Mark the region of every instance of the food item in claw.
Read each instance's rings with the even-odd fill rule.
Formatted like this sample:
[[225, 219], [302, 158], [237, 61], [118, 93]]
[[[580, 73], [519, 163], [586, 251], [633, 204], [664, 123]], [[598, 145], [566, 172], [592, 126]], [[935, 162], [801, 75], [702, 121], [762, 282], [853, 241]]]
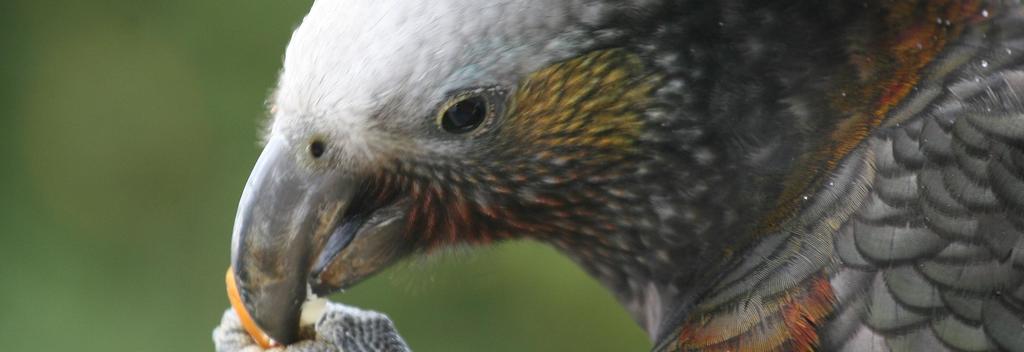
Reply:
[[242, 303], [241, 298], [236, 285], [236, 281], [233, 274], [233, 268], [229, 267], [226, 274], [226, 279], [227, 292], [232, 308], [238, 316], [245, 330], [259, 346], [265, 349], [278, 346], [280, 345], [261, 330], [252, 318]]
[[325, 298], [318, 298], [309, 291], [307, 294], [307, 299], [303, 304], [301, 308], [300, 321], [300, 327], [314, 326], [326, 312], [326, 305], [328, 300]]

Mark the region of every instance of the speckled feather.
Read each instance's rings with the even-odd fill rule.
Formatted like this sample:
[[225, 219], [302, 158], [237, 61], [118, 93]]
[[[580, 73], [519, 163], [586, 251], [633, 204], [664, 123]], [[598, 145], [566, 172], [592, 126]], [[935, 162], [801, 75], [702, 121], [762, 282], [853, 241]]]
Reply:
[[[806, 183], [799, 196], [804, 202], [784, 224], [765, 227], [771, 235], [754, 246], [736, 268], [700, 300], [696, 309], [691, 310], [676, 342], [666, 338], [662, 348], [686, 350], [992, 350], [1019, 350], [1024, 348], [1020, 298], [1007, 293], [1021, 290], [1022, 268], [1013, 261], [1024, 242], [1020, 225], [1023, 214], [1014, 204], [1013, 187], [996, 188], [991, 170], [1000, 168], [996, 155], [1012, 159], [1021, 149], [1000, 150], [981, 140], [997, 139], [996, 130], [975, 131], [971, 158], [965, 158], [968, 142], [957, 143], [952, 126], [1005, 123], [1002, 127], [1011, 130], [1024, 120], [1021, 99], [1014, 93], [1024, 87], [1020, 71], [1020, 10], [957, 1], [955, 10], [968, 13], [944, 11], [937, 21], [927, 17], [917, 21], [933, 21], [946, 33], [895, 38], [893, 43], [924, 41], [923, 47], [911, 44], [924, 61], [915, 61], [907, 52], [880, 72], [892, 74], [883, 79], [868, 75], [861, 81], [873, 84], [897, 76], [899, 95], [882, 85], [883, 93], [843, 92], [830, 106], [857, 119], [874, 119], [865, 131], [838, 136], [859, 136], [857, 141], [839, 140], [849, 151], [837, 154], [835, 169], [823, 163], [816, 172], [827, 172], [821, 181]], [[773, 325], [772, 320], [786, 315], [783, 303], [825, 278], [831, 282], [833, 307], [819, 299], [797, 298], [808, 307], [827, 307], [827, 313], [805, 319], [809, 326]], [[955, 313], [960, 309], [941, 296], [970, 296], [976, 319], [968, 321]], [[934, 2], [906, 11], [919, 17], [949, 4]], [[1020, 145], [1020, 134], [1009, 133], [1001, 140], [1010, 145]], [[851, 105], [849, 96], [856, 94], [871, 104]], [[986, 112], [972, 119], [966, 111]], [[831, 216], [813, 211], [822, 205]], [[893, 17], [916, 20], [904, 12]], [[922, 32], [920, 25], [900, 25]], [[952, 154], [956, 149], [962, 150], [959, 161]], [[858, 165], [862, 171], [843, 172]], [[693, 330], [702, 331], [711, 336], [698, 336]], [[773, 337], [776, 330], [789, 337]], [[959, 241], [948, 237], [959, 232]], [[830, 146], [828, 153], [842, 151]], [[989, 314], [981, 318], [982, 306]]]

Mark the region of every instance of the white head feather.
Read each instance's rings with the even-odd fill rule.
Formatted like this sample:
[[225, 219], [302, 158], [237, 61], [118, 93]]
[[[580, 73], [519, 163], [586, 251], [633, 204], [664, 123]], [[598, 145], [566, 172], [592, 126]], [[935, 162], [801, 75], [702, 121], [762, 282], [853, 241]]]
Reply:
[[375, 153], [374, 139], [414, 139], [410, 120], [429, 118], [451, 90], [498, 85], [512, 90], [522, 77], [553, 61], [574, 55], [582, 40], [580, 25], [593, 22], [600, 16], [603, 6], [591, 0], [517, 0], [495, 1], [461, 0], [411, 1], [405, 0], [317, 0], [289, 43], [274, 103], [277, 113], [270, 133], [284, 135], [298, 146], [312, 138], [322, 138], [345, 150], [347, 162], [372, 161]]

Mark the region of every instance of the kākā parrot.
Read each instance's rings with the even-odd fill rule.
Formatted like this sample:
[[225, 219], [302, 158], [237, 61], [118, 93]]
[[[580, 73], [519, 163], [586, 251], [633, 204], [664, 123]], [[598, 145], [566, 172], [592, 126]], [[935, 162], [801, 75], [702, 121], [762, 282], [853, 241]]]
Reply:
[[232, 238], [232, 273], [245, 308], [259, 327], [279, 344], [296, 342], [303, 303], [353, 285], [409, 255], [455, 246], [531, 238], [557, 248], [610, 290], [650, 337], [656, 351], [1024, 351], [1024, 11], [1018, 1], [932, 0], [911, 1], [478, 0], [317, 0], [289, 43], [278, 85], [270, 100], [272, 116], [263, 150], [241, 197]]

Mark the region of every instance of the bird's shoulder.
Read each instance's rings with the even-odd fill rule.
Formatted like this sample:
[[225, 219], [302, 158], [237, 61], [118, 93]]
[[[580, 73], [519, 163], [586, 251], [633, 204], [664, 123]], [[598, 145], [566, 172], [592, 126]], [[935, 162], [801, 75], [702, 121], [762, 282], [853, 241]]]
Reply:
[[834, 167], [825, 167], [811, 187], [795, 194], [794, 211], [767, 231], [737, 259], [729, 272], [721, 277], [657, 350], [731, 350], [754, 351], [791, 350], [1024, 350], [1024, 98], [1024, 13], [1018, 9], [996, 14], [983, 10], [985, 19], [968, 22], [910, 76], [900, 78], [910, 86], [893, 88], [898, 96], [872, 103], [881, 118], [843, 152], [834, 154]]

